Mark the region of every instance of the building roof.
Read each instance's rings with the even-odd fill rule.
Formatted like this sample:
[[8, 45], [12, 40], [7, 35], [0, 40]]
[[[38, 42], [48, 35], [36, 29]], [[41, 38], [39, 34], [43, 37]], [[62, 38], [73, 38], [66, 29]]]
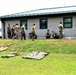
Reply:
[[60, 7], [50, 8], [40, 9], [29, 11], [19, 13], [13, 14], [2, 16], [0, 18], [8, 18], [21, 17], [34, 16], [46, 15], [50, 15], [61, 14], [74, 13], [76, 13], [76, 6], [63, 6], [65, 7]]

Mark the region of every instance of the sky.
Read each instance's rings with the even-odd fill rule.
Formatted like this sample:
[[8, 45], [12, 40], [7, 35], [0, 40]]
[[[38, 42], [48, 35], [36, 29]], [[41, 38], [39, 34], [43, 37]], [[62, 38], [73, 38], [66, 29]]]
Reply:
[[74, 0], [0, 0], [0, 16], [11, 14], [22, 12], [33, 10], [38, 9], [47, 8], [60, 7], [67, 6], [71, 6], [76, 5], [76, 1]]
[[[37, 9], [48, 8], [58, 7], [71, 6], [76, 5], [76, 1], [74, 0], [0, 0], [0, 16], [11, 14], [17, 13], [24, 12]], [[0, 24], [0, 29], [1, 27], [1, 22]]]

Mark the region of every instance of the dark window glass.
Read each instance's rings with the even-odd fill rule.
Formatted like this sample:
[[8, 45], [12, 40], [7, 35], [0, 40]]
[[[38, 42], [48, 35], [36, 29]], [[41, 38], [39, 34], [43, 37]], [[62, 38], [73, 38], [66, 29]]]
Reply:
[[47, 19], [40, 19], [40, 29], [47, 29]]
[[63, 18], [63, 24], [64, 28], [72, 28], [72, 17], [67, 17]]
[[20, 26], [21, 28], [22, 24], [25, 24], [25, 28], [27, 29], [27, 20], [20, 20]]

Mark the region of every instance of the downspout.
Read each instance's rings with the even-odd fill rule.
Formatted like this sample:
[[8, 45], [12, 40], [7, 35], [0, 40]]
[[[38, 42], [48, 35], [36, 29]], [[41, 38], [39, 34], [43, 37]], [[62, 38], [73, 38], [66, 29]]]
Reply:
[[0, 39], [2, 36], [2, 30], [1, 21], [1, 17], [0, 19]]
[[5, 23], [2, 19], [1, 21], [1, 25], [2, 29], [2, 38], [5, 39]]

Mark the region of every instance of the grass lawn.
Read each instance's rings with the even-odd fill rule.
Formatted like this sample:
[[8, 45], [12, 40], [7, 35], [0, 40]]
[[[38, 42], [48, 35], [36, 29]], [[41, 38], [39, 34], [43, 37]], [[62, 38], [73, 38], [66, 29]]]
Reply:
[[[14, 40], [14, 41], [6, 39], [0, 39], [0, 45], [9, 44], [7, 43], [12, 43], [12, 44], [6, 51], [2, 52], [0, 52], [0, 75], [75, 75], [76, 73], [76, 39], [71, 40], [61, 39], [63, 40], [55, 39], [57, 40], [53, 39], [46, 40], [42, 39], [44, 40], [39, 39], [34, 41], [30, 40], [20, 41], [22, 40]], [[26, 59], [22, 59], [22, 56], [28, 53], [34, 51], [32, 50], [36, 50], [50, 52], [50, 54], [43, 59], [41, 60]], [[7, 54], [11, 52], [15, 52], [13, 51], [18, 51], [20, 54], [20, 56], [9, 58], [1, 58], [2, 55]]]

